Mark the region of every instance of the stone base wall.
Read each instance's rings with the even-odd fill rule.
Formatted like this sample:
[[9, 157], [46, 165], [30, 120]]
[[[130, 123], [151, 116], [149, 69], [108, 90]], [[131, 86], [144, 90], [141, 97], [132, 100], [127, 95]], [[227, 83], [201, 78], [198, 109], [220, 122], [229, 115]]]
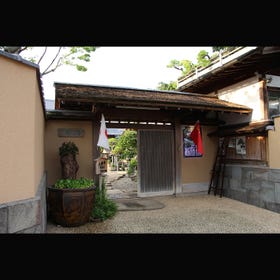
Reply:
[[233, 165], [226, 165], [225, 171], [224, 184], [224, 196], [234, 199], [263, 208], [280, 213], [280, 169], [271, 169], [268, 167], [251, 166]]
[[46, 174], [44, 174], [42, 178], [37, 192], [36, 197], [29, 199], [23, 200], [2, 204], [0, 204], [0, 233], [45, 233], [47, 224], [46, 199]]

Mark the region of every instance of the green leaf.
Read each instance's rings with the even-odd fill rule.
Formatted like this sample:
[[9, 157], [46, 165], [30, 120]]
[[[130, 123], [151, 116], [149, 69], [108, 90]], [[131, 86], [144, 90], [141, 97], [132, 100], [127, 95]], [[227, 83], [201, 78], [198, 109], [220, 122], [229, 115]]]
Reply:
[[84, 66], [80, 65], [76, 65], [76, 69], [79, 71], [86, 72], [87, 70], [88, 69]]

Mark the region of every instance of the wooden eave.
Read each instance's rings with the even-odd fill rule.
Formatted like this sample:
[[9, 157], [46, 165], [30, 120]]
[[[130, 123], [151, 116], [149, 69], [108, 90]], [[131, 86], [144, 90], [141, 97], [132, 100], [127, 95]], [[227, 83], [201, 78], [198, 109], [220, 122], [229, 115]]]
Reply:
[[208, 134], [208, 136], [216, 136], [220, 137], [233, 136], [254, 135], [263, 135], [267, 133], [267, 126], [273, 125], [275, 123], [271, 120], [265, 120], [263, 121], [253, 122], [249, 123], [233, 125], [222, 126], [218, 127], [215, 131]]
[[55, 110], [67, 110], [77, 108], [81, 111], [89, 111], [96, 106], [111, 107], [128, 106], [158, 108], [162, 109], [191, 110], [207, 110], [219, 112], [227, 112], [243, 114], [247, 114], [252, 112], [252, 109], [246, 106], [221, 100], [214, 96], [206, 96], [201, 94], [189, 93], [185, 93], [174, 91], [167, 91], [149, 90], [126, 88], [88, 85], [83, 85], [59, 83], [55, 83], [56, 100], [55, 105]]

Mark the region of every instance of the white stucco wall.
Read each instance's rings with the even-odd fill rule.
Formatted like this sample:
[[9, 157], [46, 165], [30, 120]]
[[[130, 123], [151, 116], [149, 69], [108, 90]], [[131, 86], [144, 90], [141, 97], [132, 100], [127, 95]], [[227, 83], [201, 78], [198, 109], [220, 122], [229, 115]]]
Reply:
[[251, 117], [251, 121], [256, 121], [264, 119], [264, 111], [263, 92], [262, 87], [263, 89], [263, 81], [259, 81], [257, 76], [232, 85], [228, 87], [222, 89], [218, 91], [218, 97], [223, 100], [247, 106], [253, 109], [253, 112]]

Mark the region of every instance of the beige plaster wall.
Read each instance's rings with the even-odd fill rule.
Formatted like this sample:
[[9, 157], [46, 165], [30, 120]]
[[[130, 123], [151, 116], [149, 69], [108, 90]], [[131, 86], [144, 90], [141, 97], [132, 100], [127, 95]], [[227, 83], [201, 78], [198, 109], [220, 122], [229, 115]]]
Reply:
[[275, 117], [274, 120], [274, 130], [269, 130], [268, 133], [268, 164], [270, 168], [280, 169], [280, 117]]
[[264, 106], [265, 106], [263, 98], [263, 82], [259, 81], [257, 77], [254, 77], [235, 84], [218, 91], [218, 95], [220, 99], [239, 104], [248, 106], [253, 109], [252, 117], [251, 121], [256, 121], [264, 119]]
[[45, 136], [45, 119], [43, 107], [40, 95], [39, 89], [36, 85], [35, 87], [35, 91], [36, 91], [34, 99], [33, 97], [35, 109], [34, 110], [34, 143], [33, 147], [34, 155], [34, 169], [33, 167], [34, 173], [34, 187], [35, 187], [34, 191], [37, 192], [37, 188], [42, 178], [43, 174], [45, 171], [45, 156], [44, 152]]
[[44, 121], [43, 108], [40, 99], [38, 83], [36, 76], [36, 68], [24, 64], [15, 60], [0, 56], [0, 128], [1, 132], [0, 141], [0, 168], [1, 172], [0, 181], [0, 203], [5, 203], [30, 198], [35, 196], [41, 178], [44, 172], [44, 147], [43, 143], [44, 139]]
[[210, 182], [211, 175], [210, 173], [213, 166], [214, 161], [216, 154], [218, 141], [216, 137], [211, 137], [211, 138], [207, 136], [208, 133], [214, 131], [217, 127], [205, 126], [201, 126], [202, 132], [202, 138], [204, 151], [204, 155], [201, 157], [196, 157], [184, 158], [182, 150], [182, 184], [201, 183]]
[[[77, 155], [77, 159], [79, 166], [77, 177], [84, 177], [93, 178], [92, 140], [92, 121], [79, 121], [57, 120], [49, 120], [46, 122], [45, 139], [45, 162], [47, 173], [47, 184], [50, 185], [54, 184], [56, 180], [61, 179], [61, 170], [59, 154], [59, 149], [60, 145], [64, 142], [72, 141], [78, 146], [79, 150], [79, 154]], [[58, 137], [57, 128], [75, 128], [84, 129], [85, 133], [83, 137]]]

